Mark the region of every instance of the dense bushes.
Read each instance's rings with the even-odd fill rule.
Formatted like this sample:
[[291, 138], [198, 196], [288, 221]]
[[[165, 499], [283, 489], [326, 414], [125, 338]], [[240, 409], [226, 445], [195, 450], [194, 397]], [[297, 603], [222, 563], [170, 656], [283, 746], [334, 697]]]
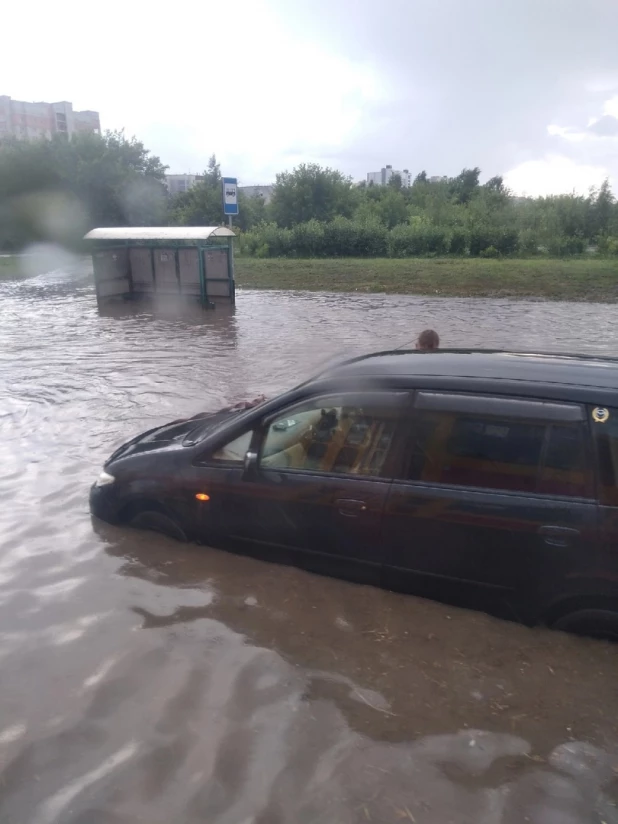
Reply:
[[451, 233], [443, 228], [417, 221], [408, 225], [402, 224], [395, 227], [390, 231], [388, 239], [388, 253], [390, 257], [431, 256], [444, 255], [450, 253]]
[[323, 238], [322, 255], [329, 257], [345, 256], [362, 257], [386, 256], [388, 230], [377, 220], [364, 222], [341, 218], [336, 218], [331, 222], [323, 224]]
[[582, 254], [585, 250], [587, 245], [585, 238], [578, 234], [570, 236], [559, 234], [549, 239], [547, 246], [547, 250], [551, 256], [566, 256], [578, 254]]
[[618, 237], [613, 237], [605, 235], [600, 237], [598, 243], [598, 250], [600, 254], [607, 256], [618, 256]]
[[242, 235], [240, 239], [240, 251], [244, 254], [259, 257], [381, 257], [387, 256], [387, 244], [388, 230], [378, 222], [357, 222], [345, 218], [339, 217], [330, 222], [324, 223], [314, 220], [295, 225], [292, 229], [279, 228], [275, 223], [263, 224]]
[[[474, 227], [470, 229], [441, 227], [413, 216], [409, 223], [400, 224], [389, 230], [378, 221], [360, 221], [339, 217], [329, 222], [310, 221], [297, 224], [290, 229], [278, 227], [275, 223], [264, 223], [243, 234], [240, 239], [240, 253], [248, 256], [267, 257], [331, 258], [336, 257], [389, 257], [393, 258], [453, 256], [500, 257], [517, 255], [528, 256], [543, 253], [555, 256], [570, 256], [580, 254], [586, 251], [586, 241], [580, 235], [551, 237], [545, 246], [537, 233], [528, 229], [519, 231], [507, 228]], [[618, 239], [605, 238], [599, 252], [606, 255], [618, 254]]]
[[493, 229], [484, 227], [474, 228], [470, 231], [468, 251], [471, 256], [481, 256], [487, 250], [491, 248], [495, 249], [498, 255], [509, 255], [518, 251], [519, 239], [517, 231], [505, 228], [497, 228]]

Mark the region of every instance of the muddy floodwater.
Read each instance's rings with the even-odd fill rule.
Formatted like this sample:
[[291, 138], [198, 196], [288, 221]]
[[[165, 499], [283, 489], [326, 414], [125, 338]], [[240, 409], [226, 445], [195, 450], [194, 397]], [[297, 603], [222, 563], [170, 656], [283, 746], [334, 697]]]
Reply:
[[429, 325], [438, 330], [445, 346], [524, 347], [618, 355], [618, 326], [615, 306], [382, 296], [240, 291], [236, 310], [165, 315], [161, 308], [125, 308], [99, 314], [87, 268], [76, 266], [23, 281], [0, 281], [0, 823], [7, 824], [341, 824], [356, 822], [594, 824], [618, 822], [618, 649], [614, 646], [524, 627], [424, 600], [350, 584], [230, 554], [92, 522], [88, 510], [88, 488], [112, 449], [137, 432], [174, 418], [291, 386], [330, 360], [374, 348], [400, 345]]

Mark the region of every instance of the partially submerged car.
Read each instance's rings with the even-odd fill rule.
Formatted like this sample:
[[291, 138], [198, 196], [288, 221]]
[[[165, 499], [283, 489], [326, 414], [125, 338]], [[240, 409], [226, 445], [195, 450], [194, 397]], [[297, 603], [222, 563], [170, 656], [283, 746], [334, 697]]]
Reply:
[[91, 490], [91, 513], [109, 522], [158, 530], [174, 537], [232, 549], [323, 573], [482, 609], [529, 623], [542, 622], [561, 629], [618, 640], [618, 360], [591, 357], [484, 351], [419, 352], [395, 350], [351, 359], [278, 397], [247, 409], [233, 409], [152, 429], [115, 450]]

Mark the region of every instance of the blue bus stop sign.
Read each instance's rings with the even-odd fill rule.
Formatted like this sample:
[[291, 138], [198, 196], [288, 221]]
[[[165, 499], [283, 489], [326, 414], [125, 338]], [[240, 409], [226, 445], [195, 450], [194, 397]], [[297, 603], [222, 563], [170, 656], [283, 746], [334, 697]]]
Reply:
[[238, 215], [239, 211], [238, 205], [237, 182], [237, 178], [227, 177], [222, 178], [223, 192], [223, 210], [225, 215]]

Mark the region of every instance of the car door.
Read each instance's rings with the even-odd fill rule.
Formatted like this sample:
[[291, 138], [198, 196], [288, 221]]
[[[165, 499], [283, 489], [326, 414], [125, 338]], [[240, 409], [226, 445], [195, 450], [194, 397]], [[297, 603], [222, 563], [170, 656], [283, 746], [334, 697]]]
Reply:
[[558, 584], [575, 567], [581, 552], [595, 544], [597, 519], [591, 461], [584, 407], [575, 404], [457, 393], [418, 392], [407, 424], [408, 444], [402, 476], [394, 481], [385, 507], [384, 539], [390, 550], [384, 576], [387, 585], [418, 592], [447, 601], [532, 620]]
[[317, 571], [378, 584], [383, 560], [380, 539], [383, 510], [391, 480], [392, 450], [401, 410], [410, 397], [407, 393], [384, 391], [322, 395], [285, 408], [265, 419], [241, 445], [229, 444], [223, 449], [239, 452], [250, 443], [257, 457], [253, 471], [248, 473], [239, 460], [235, 467], [228, 461], [213, 473], [213, 464], [223, 452], [214, 453], [207, 469], [213, 504], [209, 526], [224, 540], [243, 545], [244, 550], [270, 559], [299, 564]]

